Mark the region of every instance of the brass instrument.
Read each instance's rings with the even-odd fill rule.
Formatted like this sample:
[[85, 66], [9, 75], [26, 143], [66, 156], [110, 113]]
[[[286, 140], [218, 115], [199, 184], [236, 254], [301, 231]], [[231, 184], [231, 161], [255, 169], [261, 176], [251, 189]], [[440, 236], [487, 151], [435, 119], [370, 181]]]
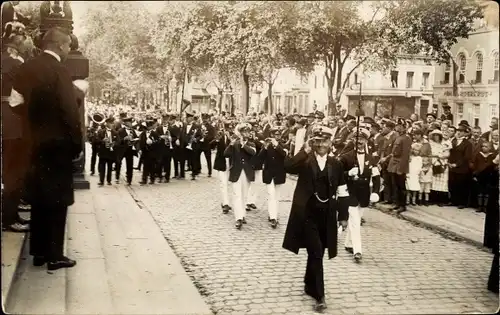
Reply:
[[114, 143], [110, 137], [108, 137], [108, 133], [107, 130], [104, 130], [104, 131], [106, 135], [104, 139], [103, 140], [105, 147], [111, 151], [113, 151], [114, 147]]
[[105, 116], [102, 114], [97, 112], [92, 115], [91, 118], [94, 123], [99, 125], [103, 123], [105, 119]]
[[195, 136], [197, 129], [193, 129], [193, 132], [187, 146], [186, 145], [186, 149], [191, 150], [193, 150], [192, 145], [196, 140]]
[[165, 134], [159, 137], [165, 140], [165, 145], [169, 147], [171, 149], [173, 149], [173, 146], [172, 139], [170, 131], [167, 125], [167, 130]]

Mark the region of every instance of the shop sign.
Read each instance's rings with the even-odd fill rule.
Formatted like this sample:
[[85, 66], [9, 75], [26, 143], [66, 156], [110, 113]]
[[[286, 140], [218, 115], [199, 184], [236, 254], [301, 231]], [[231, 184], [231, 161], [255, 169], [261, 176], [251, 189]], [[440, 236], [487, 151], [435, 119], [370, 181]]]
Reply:
[[[468, 91], [464, 92], [460, 92], [459, 95], [461, 97], [487, 97], [492, 96], [492, 92], [471, 91]], [[453, 95], [452, 91], [446, 91], [442, 94], [444, 94], [444, 96], [453, 96]]]

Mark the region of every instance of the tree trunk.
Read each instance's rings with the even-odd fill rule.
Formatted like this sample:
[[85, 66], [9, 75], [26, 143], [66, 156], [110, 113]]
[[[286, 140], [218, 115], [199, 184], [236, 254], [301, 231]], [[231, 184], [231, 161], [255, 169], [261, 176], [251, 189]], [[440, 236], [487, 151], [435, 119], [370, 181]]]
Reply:
[[249, 109], [250, 92], [249, 81], [249, 76], [246, 71], [246, 65], [245, 65], [242, 72], [242, 77], [241, 96], [241, 110], [244, 116], [245, 115], [246, 115]]
[[268, 86], [268, 114], [272, 115], [273, 113], [273, 104], [272, 99], [273, 83], [269, 83]]
[[170, 89], [169, 85], [166, 85], [166, 91], [164, 93], [164, 98], [166, 105], [167, 111], [170, 111]]
[[333, 75], [332, 78], [327, 78], [327, 82], [328, 88], [327, 92], [328, 94], [328, 115], [332, 115], [333, 111], [332, 108], [336, 107], [335, 106], [335, 99], [333, 95], [333, 89], [335, 80], [333, 79]]
[[342, 88], [342, 73], [344, 64], [340, 61], [340, 56], [338, 59], [337, 73], [337, 77], [336, 82], [337, 82], [336, 95], [334, 99], [334, 101], [331, 108], [329, 106], [329, 110], [331, 110], [330, 116], [331, 115], [336, 115], [337, 113], [337, 105], [340, 101], [341, 94]]
[[458, 82], [457, 78], [458, 66], [456, 62], [452, 58], [452, 67], [453, 71], [452, 82], [452, 94], [454, 97], [458, 96]]
[[219, 115], [222, 111], [223, 94], [223, 89], [219, 89], [218, 87], [218, 107]]

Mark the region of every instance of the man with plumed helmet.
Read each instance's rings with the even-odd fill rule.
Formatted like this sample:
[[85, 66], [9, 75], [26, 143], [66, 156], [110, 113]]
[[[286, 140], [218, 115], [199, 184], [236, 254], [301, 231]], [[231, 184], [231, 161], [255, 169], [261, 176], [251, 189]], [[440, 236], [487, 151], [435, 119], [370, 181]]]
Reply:
[[380, 173], [377, 165], [378, 161], [377, 157], [372, 155], [374, 153], [369, 151], [367, 142], [370, 136], [370, 131], [366, 128], [362, 127], [354, 136], [355, 140], [353, 149], [339, 157], [343, 165], [343, 169], [345, 173], [349, 195], [349, 209], [348, 207], [349, 216], [348, 225], [345, 242], [345, 249], [352, 254], [356, 262], [361, 261], [362, 257], [361, 234], [360, 230], [361, 222], [365, 209], [369, 207], [370, 202], [378, 202], [379, 198], [378, 194], [380, 185]]
[[256, 153], [255, 144], [249, 140], [250, 125], [244, 123], [239, 123], [235, 129], [235, 136], [231, 141], [224, 153], [224, 157], [229, 158], [230, 163], [229, 170], [229, 182], [231, 182], [233, 187], [233, 204], [235, 220], [235, 227], [241, 230], [242, 224], [246, 223], [245, 215], [246, 215], [245, 201], [247, 200], [248, 191], [250, 183], [255, 180], [255, 172], [252, 163], [252, 158]]
[[305, 284], [305, 293], [314, 298], [316, 302], [314, 309], [320, 313], [326, 308], [324, 287], [323, 260], [325, 249], [328, 249], [328, 258], [334, 258], [337, 254], [337, 240], [338, 234], [337, 224], [339, 220], [344, 230], [347, 226], [348, 215], [347, 208], [348, 194], [342, 164], [333, 157], [327, 156], [332, 144], [331, 139], [332, 131], [326, 126], [316, 125], [313, 129], [310, 138], [305, 144], [303, 149], [296, 155], [285, 160], [285, 169], [287, 173], [299, 175], [294, 193], [291, 211], [283, 243], [284, 248], [298, 254], [299, 248], [306, 248], [308, 255], [306, 271], [304, 280]]

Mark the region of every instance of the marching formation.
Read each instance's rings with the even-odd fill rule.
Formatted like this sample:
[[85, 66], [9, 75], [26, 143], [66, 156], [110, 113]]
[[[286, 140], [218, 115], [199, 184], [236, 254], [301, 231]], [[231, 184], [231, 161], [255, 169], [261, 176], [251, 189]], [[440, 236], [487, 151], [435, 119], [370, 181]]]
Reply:
[[[316, 300], [316, 311], [325, 309], [322, 259], [326, 248], [330, 259], [337, 255], [337, 240], [341, 231], [345, 231], [344, 247], [357, 263], [362, 260], [361, 228], [365, 211], [371, 204], [381, 201], [394, 205], [393, 209], [400, 213], [407, 210], [406, 206], [417, 202], [423, 206], [435, 202], [443, 205], [449, 203], [460, 207], [468, 204], [461, 194], [465, 176], [451, 175], [458, 172], [457, 165], [474, 167], [480, 160], [480, 180], [491, 187], [495, 168], [498, 164], [498, 155], [490, 149], [498, 150], [498, 131], [494, 122], [488, 139], [481, 137], [480, 149], [474, 149], [475, 136], [463, 120], [456, 129], [446, 119], [438, 123], [435, 114], [429, 113], [426, 121], [344, 115], [326, 118], [324, 114], [316, 109], [310, 115], [267, 115], [263, 113], [237, 117], [228, 113], [199, 115], [195, 113], [152, 115], [139, 119], [134, 118], [134, 113], [122, 113], [115, 118], [93, 113], [91, 118], [93, 122], [88, 131], [88, 138], [92, 145], [91, 173], [94, 174], [98, 155], [99, 185], [112, 185], [112, 171], [115, 170], [115, 180], [119, 183], [122, 162], [125, 158], [127, 184], [132, 185], [135, 156], [140, 158], [136, 169], [142, 169], [141, 185], [170, 182], [172, 178], [179, 180], [186, 178], [185, 170], [190, 172], [191, 180], [196, 180], [201, 171], [201, 154], [205, 156], [209, 178], [216, 170], [221, 190], [221, 211], [227, 215], [232, 209], [236, 228], [241, 230], [247, 222], [246, 213], [256, 209], [256, 185], [263, 183], [267, 188], [267, 209], [270, 228], [278, 228], [280, 215], [280, 191], [289, 174], [298, 176], [283, 247], [295, 253], [301, 248], [307, 248], [308, 258], [305, 280], [305, 292]], [[448, 148], [436, 136], [455, 129]], [[450, 192], [449, 196], [439, 192], [439, 181], [449, 181]], [[216, 154], [212, 164], [212, 150]]]

